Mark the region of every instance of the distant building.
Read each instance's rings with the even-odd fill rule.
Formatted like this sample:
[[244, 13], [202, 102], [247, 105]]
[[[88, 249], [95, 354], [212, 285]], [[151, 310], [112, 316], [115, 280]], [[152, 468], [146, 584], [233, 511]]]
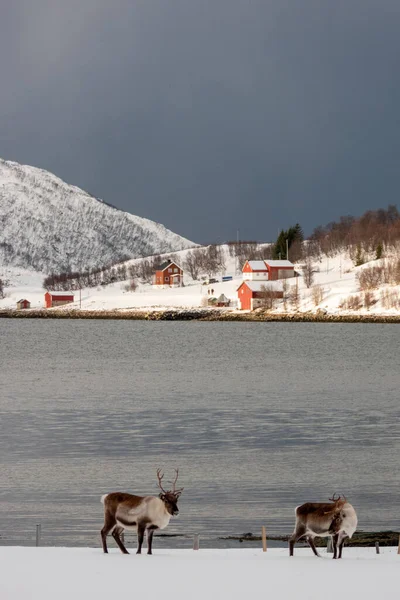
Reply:
[[244, 281], [268, 281], [287, 278], [295, 276], [294, 266], [289, 260], [249, 260], [251, 261], [246, 261], [242, 269]]
[[51, 292], [47, 291], [45, 295], [45, 307], [50, 308], [63, 305], [74, 302], [74, 294], [67, 292]]
[[28, 309], [31, 307], [31, 303], [27, 300], [26, 299], [22, 299], [17, 302], [17, 309], [19, 310], [24, 309]]
[[154, 285], [158, 286], [162, 286], [177, 287], [182, 285], [183, 281], [183, 271], [174, 261], [168, 260], [161, 264], [156, 271], [154, 277]]
[[[244, 281], [237, 290], [238, 296], [238, 308], [241, 310], [253, 310], [262, 306], [265, 289], [266, 287], [268, 289], [268, 293], [272, 294], [277, 298], [283, 298], [283, 293], [282, 284], [279, 283], [275, 284], [267, 284], [266, 282]], [[271, 285], [273, 285], [273, 289], [271, 290]]]
[[223, 294], [222, 294], [217, 298], [216, 305], [218, 307], [226, 307], [230, 305], [230, 300]]
[[290, 278], [295, 276], [294, 265], [288, 260], [264, 260], [265, 264], [268, 270], [268, 280], [276, 280], [281, 279]]
[[242, 270], [243, 276], [243, 280], [256, 281], [268, 281], [268, 268], [263, 260], [246, 260]]

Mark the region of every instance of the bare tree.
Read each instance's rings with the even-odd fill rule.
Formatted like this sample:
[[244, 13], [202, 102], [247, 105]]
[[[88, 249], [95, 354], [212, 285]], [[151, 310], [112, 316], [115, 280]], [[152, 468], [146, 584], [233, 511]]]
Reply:
[[285, 277], [282, 281], [283, 299], [283, 305], [285, 312], [287, 309], [287, 302], [288, 302], [289, 286], [288, 281]]
[[307, 288], [310, 288], [314, 282], [315, 266], [312, 261], [310, 257], [307, 257], [302, 267], [302, 270], [305, 284]]
[[200, 268], [200, 265], [198, 259], [194, 250], [187, 252], [186, 259], [183, 264], [184, 269], [188, 271], [193, 280], [198, 280]]
[[128, 284], [125, 285], [125, 291], [131, 292], [135, 292], [138, 286], [138, 284], [135, 279], [131, 279]]
[[317, 306], [322, 302], [323, 298], [323, 289], [321, 285], [316, 285], [312, 288], [311, 292], [314, 305]]
[[298, 283], [298, 279], [296, 279], [296, 284], [290, 287], [289, 295], [289, 299], [292, 306], [295, 310], [299, 310], [300, 300], [300, 293]]
[[2, 279], [0, 279], [0, 299], [4, 298], [4, 283]]
[[151, 283], [153, 275], [154, 269], [153, 271], [153, 266], [148, 259], [144, 259], [140, 262], [139, 267], [139, 275], [143, 282], [146, 283]]
[[277, 291], [273, 289], [271, 285], [266, 284], [261, 286], [260, 294], [261, 302], [261, 307], [267, 310], [272, 310], [276, 307], [277, 303]]

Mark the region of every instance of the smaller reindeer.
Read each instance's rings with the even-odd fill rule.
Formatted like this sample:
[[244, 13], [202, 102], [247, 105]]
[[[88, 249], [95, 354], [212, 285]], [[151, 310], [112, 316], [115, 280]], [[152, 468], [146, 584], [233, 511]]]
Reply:
[[345, 497], [338, 496], [337, 499], [334, 494], [329, 503], [306, 503], [300, 506], [295, 509], [296, 519], [295, 530], [289, 541], [290, 556], [293, 556], [294, 550], [294, 545], [300, 538], [305, 538], [316, 556], [320, 556], [317, 551], [314, 542], [314, 537], [324, 537], [331, 536], [333, 544], [333, 559], [342, 558], [342, 550], [344, 542], [346, 538], [351, 538], [357, 527], [357, 516], [355, 510]]
[[176, 489], [179, 470], [175, 470], [176, 475], [172, 485], [172, 490], [166, 491], [162, 486], [163, 473], [158, 468], [157, 473], [158, 482], [161, 492], [158, 497], [152, 496], [140, 496], [119, 492], [110, 493], [102, 496], [101, 501], [104, 505], [104, 525], [101, 531], [102, 544], [104, 553], [108, 552], [106, 540], [107, 535], [111, 533], [122, 553], [129, 554], [120, 537], [124, 529], [136, 530], [138, 535], [138, 545], [137, 554], [141, 554], [145, 530], [147, 535], [148, 554], [152, 555], [152, 542], [154, 530], [166, 528], [171, 518], [179, 513], [177, 502], [184, 488]]

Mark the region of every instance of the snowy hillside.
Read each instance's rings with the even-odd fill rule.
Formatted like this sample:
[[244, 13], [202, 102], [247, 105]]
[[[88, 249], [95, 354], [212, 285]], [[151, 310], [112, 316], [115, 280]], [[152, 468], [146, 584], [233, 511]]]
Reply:
[[[372, 266], [382, 265], [386, 259], [370, 261], [356, 268], [346, 251], [332, 258], [322, 257], [314, 263], [314, 284], [307, 289], [301, 264], [296, 264], [296, 271], [300, 276], [288, 280], [287, 301], [278, 300], [273, 312], [315, 312], [321, 310], [330, 314], [367, 314], [398, 315], [400, 310], [400, 285], [381, 285], [369, 293], [369, 305], [365, 306], [366, 292], [361, 292], [358, 279], [360, 273]], [[109, 285], [81, 289], [81, 293], [75, 290], [75, 303], [64, 308], [82, 308], [82, 310], [112, 310], [182, 308], [205, 307], [210, 294], [215, 297], [223, 294], [231, 301], [230, 308], [235, 311], [237, 303], [237, 290], [243, 279], [236, 262], [226, 245], [220, 247], [225, 255], [225, 268], [215, 276], [217, 282], [204, 286], [205, 273], [200, 275], [200, 280], [193, 280], [186, 269], [184, 273], [184, 287], [170, 288], [157, 288], [149, 283], [145, 283], [138, 278], [136, 291], [129, 291], [129, 280], [116, 282]], [[5, 297], [0, 300], [0, 309], [15, 308], [17, 300], [27, 298], [31, 303], [32, 309], [44, 307], [43, 274], [15, 268], [5, 268], [0, 266], [0, 278], [5, 281]], [[189, 250], [174, 253], [176, 261], [185, 269]], [[298, 285], [298, 300], [296, 304], [290, 297], [290, 292]], [[126, 263], [127, 270], [131, 266], [140, 264], [143, 259], [134, 259]], [[349, 299], [360, 298], [359, 306], [349, 305]], [[221, 281], [223, 276], [232, 276], [231, 281]]]
[[196, 244], [166, 229], [163, 225], [119, 210], [93, 197], [79, 188], [67, 184], [54, 175], [44, 170], [0, 159], [0, 264], [29, 268], [44, 272], [81, 269], [113, 263], [129, 258], [176, 251], [191, 247]]

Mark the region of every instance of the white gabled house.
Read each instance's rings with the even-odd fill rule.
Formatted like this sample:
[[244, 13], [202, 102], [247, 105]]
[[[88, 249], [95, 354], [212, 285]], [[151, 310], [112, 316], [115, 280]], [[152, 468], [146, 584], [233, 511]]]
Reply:
[[263, 260], [246, 260], [242, 270], [243, 274], [243, 281], [268, 281], [268, 268]]
[[294, 264], [287, 260], [247, 260], [242, 269], [244, 281], [268, 281], [295, 277]]

